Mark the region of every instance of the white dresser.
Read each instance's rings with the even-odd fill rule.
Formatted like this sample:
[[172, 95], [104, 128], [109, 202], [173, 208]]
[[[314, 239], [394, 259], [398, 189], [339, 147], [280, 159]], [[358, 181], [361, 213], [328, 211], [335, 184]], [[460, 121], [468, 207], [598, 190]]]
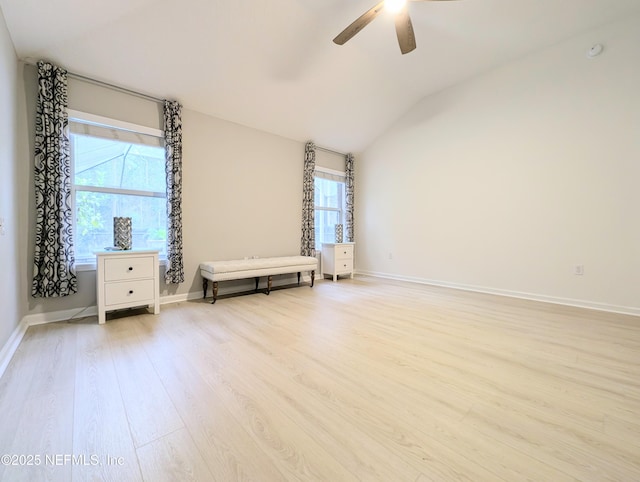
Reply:
[[323, 243], [322, 248], [322, 267], [323, 275], [327, 274], [333, 276], [333, 281], [337, 281], [338, 275], [350, 275], [350, 278], [353, 279], [354, 269], [354, 247], [355, 243]]
[[99, 324], [105, 324], [107, 311], [140, 306], [148, 306], [153, 308], [153, 314], [158, 314], [160, 310], [159, 301], [159, 271], [158, 250], [128, 250], [126, 251], [103, 251], [95, 252], [97, 260], [96, 276], [97, 282], [97, 299]]

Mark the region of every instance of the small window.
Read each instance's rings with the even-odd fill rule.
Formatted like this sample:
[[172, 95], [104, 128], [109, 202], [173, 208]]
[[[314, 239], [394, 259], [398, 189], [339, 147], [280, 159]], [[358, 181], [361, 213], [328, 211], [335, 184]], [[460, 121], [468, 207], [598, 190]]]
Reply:
[[113, 246], [113, 217], [132, 217], [132, 244], [134, 248], [160, 249], [160, 255], [166, 255], [166, 185], [164, 144], [161, 131], [128, 124], [122, 129], [123, 123], [102, 118], [98, 124], [93, 116], [78, 113], [74, 116], [70, 115], [70, 136], [73, 173], [75, 243], [75, 256], [78, 264], [93, 263], [95, 259], [94, 251]]
[[328, 170], [324, 170], [316, 169], [314, 182], [315, 210], [315, 244], [316, 250], [322, 250], [322, 243], [335, 242], [335, 224], [344, 224], [344, 210], [345, 186], [344, 173], [335, 172]]

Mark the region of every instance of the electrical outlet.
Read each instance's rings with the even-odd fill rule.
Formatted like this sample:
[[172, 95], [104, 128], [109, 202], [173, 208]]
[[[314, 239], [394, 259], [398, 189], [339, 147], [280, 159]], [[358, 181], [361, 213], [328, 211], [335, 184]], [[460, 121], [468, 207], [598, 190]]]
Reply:
[[584, 275], [584, 265], [575, 265], [574, 268], [574, 274], [578, 276], [580, 276]]
[[393, 255], [390, 251], [388, 254], [388, 259], [391, 260], [393, 259]]

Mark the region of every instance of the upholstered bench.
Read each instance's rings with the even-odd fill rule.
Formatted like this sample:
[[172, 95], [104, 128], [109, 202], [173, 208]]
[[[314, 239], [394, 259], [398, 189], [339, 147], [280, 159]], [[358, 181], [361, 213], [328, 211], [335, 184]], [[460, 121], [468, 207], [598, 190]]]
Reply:
[[271, 292], [273, 275], [297, 273], [298, 277], [298, 284], [300, 284], [301, 272], [309, 271], [311, 275], [311, 287], [313, 287], [317, 268], [317, 261], [316, 257], [300, 256], [257, 258], [240, 260], [218, 261], [208, 261], [200, 264], [200, 271], [203, 281], [204, 298], [206, 298], [208, 281], [213, 281], [213, 303], [217, 302], [218, 282], [232, 280], [254, 278], [256, 284], [255, 288], [258, 292], [259, 278], [266, 276], [268, 281], [265, 292], [267, 295]]

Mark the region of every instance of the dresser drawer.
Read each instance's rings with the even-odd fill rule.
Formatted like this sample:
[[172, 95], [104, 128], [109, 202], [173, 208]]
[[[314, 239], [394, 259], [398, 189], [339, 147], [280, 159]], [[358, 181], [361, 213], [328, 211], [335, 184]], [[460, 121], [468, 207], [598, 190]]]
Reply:
[[106, 282], [132, 279], [149, 278], [153, 278], [154, 274], [154, 256], [129, 256], [125, 258], [108, 258], [104, 260], [104, 279]]
[[345, 259], [352, 259], [353, 257], [353, 245], [348, 245], [346, 246], [336, 246], [335, 249], [335, 256], [336, 260]]
[[127, 303], [127, 304], [134, 303], [138, 301], [144, 302], [145, 301], [154, 300], [154, 279], [147, 279], [145, 280], [128, 281], [108, 283], [104, 284], [104, 290], [105, 294], [104, 299], [106, 306], [117, 305]]
[[335, 272], [338, 274], [342, 274], [351, 273], [353, 270], [353, 260], [351, 259], [336, 259], [335, 264]]

